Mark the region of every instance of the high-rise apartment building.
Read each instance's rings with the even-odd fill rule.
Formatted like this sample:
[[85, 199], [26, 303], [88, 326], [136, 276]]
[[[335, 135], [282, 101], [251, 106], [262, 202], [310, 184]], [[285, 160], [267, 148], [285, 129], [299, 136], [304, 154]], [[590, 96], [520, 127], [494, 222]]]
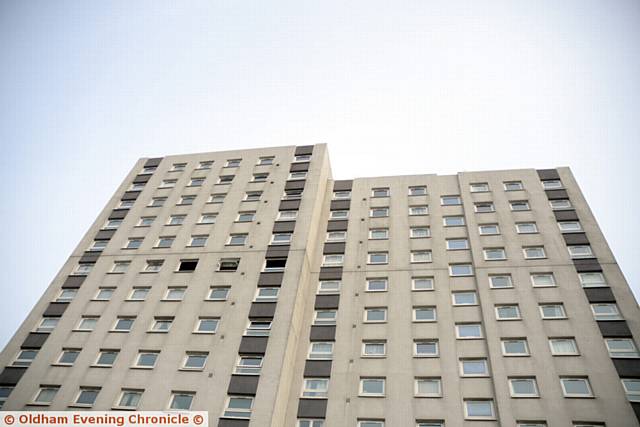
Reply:
[[516, 170], [332, 180], [326, 144], [172, 156], [139, 160], [0, 356], [0, 390], [4, 410], [50, 409], [137, 410], [193, 409], [209, 411], [211, 427], [402, 427], [517, 426], [522, 427], [637, 426], [640, 412], [640, 318], [636, 302], [569, 168]]

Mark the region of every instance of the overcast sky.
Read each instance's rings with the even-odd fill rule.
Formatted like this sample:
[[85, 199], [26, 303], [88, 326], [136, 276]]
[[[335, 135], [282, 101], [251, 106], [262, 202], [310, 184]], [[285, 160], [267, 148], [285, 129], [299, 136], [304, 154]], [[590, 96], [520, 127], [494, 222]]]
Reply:
[[34, 1], [0, 1], [0, 35], [1, 255], [3, 260], [0, 347], [6, 344], [138, 157], [280, 145], [328, 143], [335, 178], [533, 167], [571, 166], [635, 294], [640, 294], [638, 195], [640, 148], [640, 4], [637, 0], [379, 1], [213, 1]]

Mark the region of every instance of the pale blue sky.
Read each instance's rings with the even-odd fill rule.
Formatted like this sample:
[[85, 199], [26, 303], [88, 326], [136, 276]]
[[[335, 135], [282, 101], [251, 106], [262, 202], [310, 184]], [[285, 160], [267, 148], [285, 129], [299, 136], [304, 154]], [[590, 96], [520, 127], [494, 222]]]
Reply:
[[338, 178], [415, 173], [454, 173], [458, 171], [570, 165], [636, 294], [640, 293], [638, 200], [640, 112], [640, 2], [631, 0], [461, 1], [160, 1], [4, 1], [0, 2], [0, 121], [2, 200], [0, 207], [3, 271], [2, 282], [0, 346], [4, 346], [138, 157], [275, 145], [329, 143], [334, 173]]

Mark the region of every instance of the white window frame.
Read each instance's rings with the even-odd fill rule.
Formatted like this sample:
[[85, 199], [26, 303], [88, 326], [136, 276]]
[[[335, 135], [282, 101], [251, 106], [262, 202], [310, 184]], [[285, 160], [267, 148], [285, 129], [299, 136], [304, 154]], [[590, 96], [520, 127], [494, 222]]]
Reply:
[[258, 166], [268, 166], [273, 165], [275, 160], [275, 156], [262, 156], [264, 157], [259, 157], [259, 158], [256, 164]]
[[[431, 237], [430, 227], [426, 226], [413, 226], [411, 227], [410, 228], [410, 238], [414, 239], [423, 238], [427, 238]], [[425, 233], [421, 235], [418, 232]]]
[[[551, 287], [555, 287], [557, 286], [554, 273], [548, 272], [533, 272], [531, 273], [530, 274], [530, 278], [532, 285], [532, 287], [541, 288]], [[550, 284], [537, 284], [536, 282], [536, 278], [539, 277], [548, 277], [551, 279]]]
[[477, 213], [491, 213], [495, 212], [495, 206], [493, 202], [488, 201], [486, 202], [475, 202], [474, 205], [474, 212]]
[[[307, 359], [314, 360], [333, 360], [333, 353], [335, 345], [334, 341], [315, 341], [310, 343], [308, 351]], [[330, 347], [330, 351], [314, 351], [314, 346], [320, 344]]]
[[[527, 338], [501, 338], [501, 345], [502, 355], [506, 357], [526, 357], [530, 356], [530, 351]], [[506, 348], [506, 344], [510, 342], [523, 342], [524, 344], [525, 351], [518, 353], [508, 353]]]
[[289, 210], [285, 211], [278, 211], [278, 215], [276, 219], [276, 221], [294, 221], [296, 220], [298, 215], [298, 211], [296, 210]]
[[[301, 395], [302, 398], [325, 399], [328, 397], [329, 382], [329, 378], [305, 377], [303, 380]], [[318, 388], [312, 388], [308, 387], [308, 382], [312, 382], [312, 381], [320, 384], [324, 384], [324, 387]]]
[[[207, 294], [206, 300], [209, 301], [227, 301], [230, 290], [230, 287], [228, 286], [211, 286]], [[211, 295], [215, 290], [225, 290], [225, 297], [223, 298], [212, 298]]]
[[[321, 295], [324, 294], [330, 295], [333, 294], [338, 294], [340, 293], [341, 285], [341, 281], [339, 280], [322, 280], [318, 282], [317, 294]], [[334, 289], [329, 289], [327, 290], [321, 288], [323, 288], [323, 284], [327, 284], [325, 283], [337, 284]]]
[[[486, 358], [459, 358], [459, 373], [460, 377], [490, 377], [489, 372], [487, 360]], [[474, 363], [479, 363], [481, 362], [484, 367], [484, 371], [481, 373], [465, 373], [465, 369], [464, 366], [465, 362]]]
[[[440, 377], [419, 377], [414, 379], [414, 397], [418, 397], [437, 398], [442, 397], [442, 381]], [[419, 390], [420, 386], [420, 382], [428, 382], [426, 381], [437, 383], [438, 387], [438, 391], [435, 393], [420, 393]]]
[[[446, 227], [461, 227], [466, 225], [466, 222], [464, 216], [456, 215], [453, 215], [449, 216], [444, 216], [443, 219], [443, 226]], [[454, 224], [448, 224], [447, 221], [453, 219], [460, 219], [461, 221], [460, 223]]]
[[[536, 379], [535, 377], [515, 377], [508, 379], [510, 394], [512, 398], [535, 398], [540, 397]], [[533, 385], [534, 393], [516, 393], [514, 386], [514, 382], [518, 381], [524, 381], [528, 382]]]
[[323, 256], [323, 261], [322, 266], [331, 267], [336, 267], [343, 266], [344, 262], [344, 254], [326, 254], [324, 255]]
[[[171, 286], [169, 287], [168, 287], [162, 300], [165, 301], [181, 301], [183, 300], [186, 293], [187, 287], [183, 286]], [[172, 297], [171, 294], [176, 291], [180, 293], [180, 294], [179, 298]]]
[[[241, 419], [250, 419], [254, 403], [254, 396], [240, 395], [229, 395], [226, 400], [222, 415], [222, 417], [226, 418]], [[234, 400], [238, 400], [249, 401], [249, 408], [237, 407], [230, 407], [231, 401]]]
[[[446, 249], [451, 251], [460, 250], [467, 250], [470, 248], [469, 241], [467, 238], [448, 238], [450, 239], [446, 239]], [[452, 247], [451, 244], [453, 242], [462, 242], [464, 243], [463, 247]]]
[[[168, 409], [171, 410], [183, 410], [187, 411], [190, 410], [193, 404], [193, 400], [195, 396], [196, 392], [192, 392], [172, 391], [169, 403]], [[174, 405], [178, 396], [188, 396], [190, 399], [188, 408], [175, 408]]]
[[490, 190], [489, 184], [486, 182], [480, 182], [476, 183], [471, 183], [469, 184], [470, 192], [472, 193], [476, 193], [489, 192]]
[[[548, 340], [551, 353], [554, 356], [576, 356], [581, 355], [576, 341], [574, 337], [550, 337]], [[571, 342], [573, 347], [575, 350], [571, 352], [560, 352], [554, 347], [554, 343], [557, 343], [561, 341], [566, 342]]]
[[[89, 332], [93, 331], [97, 325], [97, 323], [99, 319], [99, 317], [95, 316], [82, 316], [79, 320], [78, 324], [77, 325], [74, 329], [74, 331], [78, 331]], [[88, 322], [89, 324], [93, 323], [92, 327], [88, 327], [84, 324]]]
[[[530, 260], [537, 259], [545, 259], [547, 258], [546, 253], [544, 246], [527, 246], [529, 247], [524, 247], [522, 248], [524, 259]], [[541, 256], [528, 256], [527, 254], [527, 250], [531, 250], [534, 249], [539, 249], [543, 252]]]
[[[196, 322], [195, 329], [194, 327], [193, 333], [200, 334], [216, 334], [217, 331], [219, 327], [220, 322], [220, 318], [218, 317], [199, 317]], [[215, 328], [215, 329], [211, 331], [209, 330], [201, 330], [201, 325], [202, 327], [203, 322], [207, 322], [210, 321], [216, 321]]]
[[[509, 201], [510, 210], [514, 212], [526, 211], [530, 211], [531, 209], [528, 200], [512, 200], [514, 201]], [[524, 207], [520, 208], [516, 206], [521, 205]]]
[[640, 402], [640, 391], [630, 390], [628, 386], [631, 382], [640, 384], [640, 378], [621, 378], [621, 382], [627, 398], [629, 402], [636, 402], [634, 403]]
[[344, 220], [348, 219], [349, 215], [349, 211], [347, 210], [332, 210], [330, 213], [330, 220]]
[[[248, 233], [233, 233], [229, 235], [226, 245], [229, 246], [242, 246], [246, 245], [248, 237]], [[235, 242], [233, 241], [237, 239], [242, 239], [242, 243]]]
[[[235, 368], [234, 366], [234, 374], [241, 375], [260, 375], [263, 366], [264, 360], [264, 355], [256, 355], [242, 354], [237, 357]], [[259, 361], [259, 364], [248, 364], [242, 363], [246, 360], [254, 360]]]
[[[523, 182], [519, 181], [504, 181], [503, 184], [504, 191], [520, 191], [524, 190]], [[508, 188], [511, 186], [515, 186], [518, 188]]]
[[[455, 306], [473, 306], [478, 305], [477, 298], [477, 293], [474, 291], [455, 291], [451, 293], [452, 305]], [[471, 302], [462, 302], [462, 303], [457, 301], [456, 298], [462, 295], [472, 295], [473, 297], [473, 301]]]
[[[560, 377], [560, 381], [562, 390], [564, 397], [579, 398], [590, 398], [594, 397], [593, 390], [590, 384], [588, 377], [572, 377], [569, 376], [565, 377]], [[584, 394], [570, 393], [566, 391], [565, 381], [576, 381], [578, 380], [582, 381], [586, 385], [588, 393]]]
[[[441, 205], [442, 206], [458, 206], [462, 205], [462, 200], [460, 196], [458, 195], [446, 195], [440, 197]], [[453, 200], [455, 202], [453, 203], [449, 202], [449, 200]]]
[[[332, 326], [336, 324], [337, 320], [337, 315], [338, 313], [336, 309], [321, 309], [319, 310], [315, 310], [314, 312], [313, 325], [327, 325]], [[319, 318], [317, 315], [321, 313], [333, 313], [332, 318]]]
[[[101, 287], [97, 290], [96, 294], [92, 300], [95, 301], [108, 301], [112, 298], [114, 293], [115, 293], [116, 288], [114, 287]], [[100, 297], [100, 296], [103, 291], [110, 292], [109, 298]]]
[[346, 231], [328, 231], [326, 235], [325, 241], [328, 242], [342, 242], [346, 241], [347, 233]]
[[350, 200], [351, 198], [351, 190], [340, 190], [338, 191], [333, 191], [332, 196], [332, 200]]
[[[152, 369], [156, 366], [158, 358], [160, 351], [153, 351], [141, 350], [137, 353], [136, 358], [133, 367], [133, 368], [140, 369]], [[155, 355], [155, 357], [152, 365], [144, 365], [140, 364], [141, 358], [141, 357], [145, 355]]]
[[[290, 245], [292, 240], [293, 234], [294, 233], [273, 233], [271, 237], [270, 245]], [[279, 239], [284, 238], [284, 241]]]
[[428, 205], [411, 205], [413, 206], [409, 206], [409, 211], [408, 215], [411, 216], [425, 216], [429, 214], [429, 212]]
[[[390, 197], [390, 191], [389, 187], [375, 187], [371, 189], [371, 197], [376, 198], [381, 198]], [[381, 195], [377, 195], [374, 193], [379, 192], [384, 193]]]
[[[422, 357], [429, 358], [435, 358], [439, 357], [439, 340], [435, 339], [416, 339], [413, 343], [413, 357], [424, 358]], [[418, 350], [419, 345], [426, 345], [426, 344], [430, 345], [433, 344], [435, 348], [435, 353], [419, 353]]]
[[427, 186], [409, 186], [408, 189], [408, 195], [411, 196], [425, 196], [428, 194], [427, 191]]
[[[386, 277], [372, 277], [366, 279], [366, 286], [365, 288], [367, 292], [386, 292], [388, 289], [388, 278]], [[372, 289], [370, 285], [374, 282], [380, 282], [384, 283], [384, 287], [381, 289]]]
[[307, 172], [305, 171], [298, 171], [294, 172], [290, 172], [288, 176], [288, 180], [292, 181], [293, 180], [305, 180], [307, 176]]
[[[495, 405], [493, 399], [464, 399], [464, 413], [465, 419], [474, 420], [491, 420], [495, 419]], [[474, 402], [488, 402], [491, 414], [489, 415], [471, 415], [469, 412], [468, 404]]]
[[[205, 368], [208, 360], [209, 352], [201, 352], [187, 351], [183, 357], [181, 365], [180, 370], [193, 371], [203, 371]], [[202, 366], [187, 366], [187, 362], [189, 361], [191, 357], [200, 357], [200, 358], [204, 357], [204, 361]]]
[[[632, 338], [628, 338], [620, 337], [621, 338], [613, 337], [606, 337], [604, 339], [606, 347], [611, 358], [631, 358], [635, 359], [640, 358], [640, 353], [637, 346]], [[630, 344], [630, 349], [626, 350], [611, 349], [611, 341], [620, 341], [625, 342]], [[626, 356], [625, 353], [629, 353]]]
[[[616, 303], [592, 303], [590, 305], [591, 311], [596, 321], [611, 321], [624, 320], [619, 308]], [[605, 306], [613, 308], [611, 314], [607, 314], [605, 315], [596, 313], [595, 308], [597, 306]]]
[[[482, 224], [478, 225], [478, 231], [480, 235], [500, 235], [500, 231], [499, 226], [498, 224]], [[496, 232], [495, 233], [491, 233], [483, 232], [483, 227], [494, 227]]]
[[[496, 320], [501, 321], [505, 321], [522, 320], [521, 313], [518, 304], [497, 304], [494, 309], [495, 311]], [[507, 308], [505, 307], [514, 308], [515, 308], [516, 313], [516, 317], [501, 317], [500, 314], [500, 309], [503, 308]]]
[[[386, 394], [386, 378], [382, 377], [361, 377], [359, 384], [359, 396], [370, 397], [384, 397]], [[382, 392], [378, 393], [368, 392], [365, 391], [365, 382], [373, 382], [382, 383]]]
[[[135, 324], [135, 322], [136, 318], [132, 316], [120, 316], [118, 317], [117, 317], [111, 329], [112, 332], [121, 332], [126, 333], [130, 332]], [[120, 322], [121, 321], [131, 321], [131, 324], [130, 324], [128, 329], [119, 328], [118, 326]]]
[[[594, 258], [595, 255], [591, 246], [589, 245], [568, 245], [567, 248], [571, 259], [575, 259]], [[577, 247], [582, 249], [585, 251], [582, 253], [576, 253]]]
[[564, 189], [564, 187], [561, 180], [559, 179], [547, 179], [545, 180], [541, 180], [541, 184], [544, 190], [549, 190]]
[[[433, 291], [435, 288], [435, 278], [432, 276], [414, 276], [416, 277], [412, 277], [412, 291]], [[421, 281], [422, 280], [426, 280], [431, 282], [431, 287], [425, 288], [420, 288], [416, 287], [416, 285], [417, 281]]]
[[[430, 250], [414, 250], [416, 251], [411, 251], [410, 256], [410, 262], [413, 263], [431, 263], [433, 262], [432, 251]], [[419, 258], [424, 256], [424, 259]]]
[[573, 209], [573, 205], [569, 199], [557, 199], [555, 200], [551, 200], [550, 199], [549, 204], [552, 210], [564, 210]]
[[[449, 264], [449, 276], [452, 277], [470, 277], [474, 276], [474, 270], [472, 264], [468, 263], [462, 263], [460, 264]], [[468, 273], [464, 273], [462, 274], [458, 273], [454, 273], [454, 269], [457, 267], [469, 267]]]
[[[278, 299], [279, 292], [280, 288], [278, 287], [258, 287], [255, 294], [254, 299], [255, 302], [276, 302]], [[270, 295], [268, 296], [261, 296], [260, 293], [265, 290], [269, 290], [274, 291], [275, 289], [275, 296]]]
[[[379, 251], [375, 251], [373, 252], [369, 252], [367, 255], [367, 264], [372, 265], [385, 265], [389, 263], [389, 253], [387, 252]], [[374, 255], [385, 255], [385, 260], [381, 262], [373, 262], [371, 258]]]
[[[191, 235], [190, 237], [190, 241], [188, 247], [204, 247], [207, 245], [208, 241], [209, 235]], [[202, 240], [202, 244], [193, 244], [196, 243], [200, 243]]]
[[[389, 207], [371, 207], [369, 213], [369, 217], [372, 218], [385, 218], [389, 217]], [[382, 212], [385, 214], [381, 215], [376, 215], [375, 212]]]
[[[491, 274], [488, 276], [489, 282], [489, 288], [492, 289], [509, 289], [514, 287], [512, 278], [511, 274]], [[506, 286], [496, 286], [493, 279], [497, 279], [498, 278], [506, 278], [507, 283], [508, 282]]]
[[[387, 349], [386, 340], [363, 340], [362, 344], [361, 353], [361, 357], [366, 358], [385, 358], [387, 354], [386, 349]], [[368, 353], [366, 350], [368, 345], [382, 346], [383, 353]]]
[[[126, 388], [121, 390], [116, 401], [115, 407], [125, 409], [137, 409], [142, 399], [143, 394], [144, 390], [138, 389], [132, 389]], [[135, 405], [122, 405], [125, 394], [134, 394], [138, 396], [137, 400]]]
[[[33, 397], [31, 401], [31, 405], [44, 406], [50, 406], [55, 398], [61, 386], [47, 385], [41, 385]], [[46, 400], [42, 396], [46, 394]]]
[[[539, 310], [541, 318], [545, 320], [567, 319], [566, 311], [563, 303], [540, 303], [538, 307], [539, 307]], [[562, 313], [562, 315], [554, 317], [551, 317], [545, 316], [544, 309], [544, 307], [552, 307], [550, 306], [556, 307], [560, 307], [560, 309]]]
[[[463, 340], [471, 340], [484, 339], [484, 335], [481, 323], [459, 323], [461, 324], [456, 324], [455, 327], [456, 339]], [[460, 332], [461, 332], [459, 328], [467, 326], [466, 327], [470, 326], [474, 326], [478, 328], [479, 334], [478, 336], [462, 336]]]
[[584, 231], [580, 222], [576, 220], [574, 221], [560, 221], [557, 223], [560, 231], [563, 233], [575, 233], [582, 232]]
[[[536, 234], [539, 232], [538, 229], [537, 224], [534, 222], [519, 222], [515, 224], [517, 233], [520, 234]], [[524, 230], [521, 228], [525, 226], [532, 226], [532, 227], [531, 231]]]
[[[387, 307], [366, 307], [364, 308], [363, 317], [363, 323], [369, 323], [367, 324], [376, 323], [387, 323], [388, 311]], [[370, 320], [368, 319], [368, 315], [370, 311], [380, 311], [384, 314], [384, 318], [381, 320]]]
[[[369, 240], [388, 240], [389, 238], [389, 229], [387, 228], [372, 228], [370, 229], [369, 230]], [[383, 237], [375, 237], [375, 233], [383, 233]]]
[[[485, 261], [500, 261], [507, 260], [507, 258], [505, 248], [501, 247], [496, 247], [494, 248], [483, 248], [483, 256]], [[496, 258], [490, 257], [489, 254], [491, 253], [496, 253], [501, 256]]]
[[[602, 287], [609, 287], [603, 272], [584, 272], [582, 273], [578, 273], [580, 283], [583, 288], [588, 288], [595, 287], [593, 288]], [[599, 275], [602, 280], [598, 281], [584, 280], [588, 277], [592, 276]]]
[[[414, 306], [412, 310], [412, 321], [416, 323], [430, 323], [437, 322], [437, 311], [436, 306]], [[433, 313], [433, 317], [429, 319], [419, 319], [417, 313], [421, 311], [429, 311]]]

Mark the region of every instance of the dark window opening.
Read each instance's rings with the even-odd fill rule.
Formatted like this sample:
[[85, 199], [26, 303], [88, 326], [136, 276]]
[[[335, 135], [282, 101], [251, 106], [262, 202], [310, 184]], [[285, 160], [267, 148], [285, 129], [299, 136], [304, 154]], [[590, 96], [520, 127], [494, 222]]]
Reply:
[[195, 270], [198, 263], [198, 259], [194, 259], [190, 260], [181, 260], [180, 265], [178, 271], [193, 271]]

